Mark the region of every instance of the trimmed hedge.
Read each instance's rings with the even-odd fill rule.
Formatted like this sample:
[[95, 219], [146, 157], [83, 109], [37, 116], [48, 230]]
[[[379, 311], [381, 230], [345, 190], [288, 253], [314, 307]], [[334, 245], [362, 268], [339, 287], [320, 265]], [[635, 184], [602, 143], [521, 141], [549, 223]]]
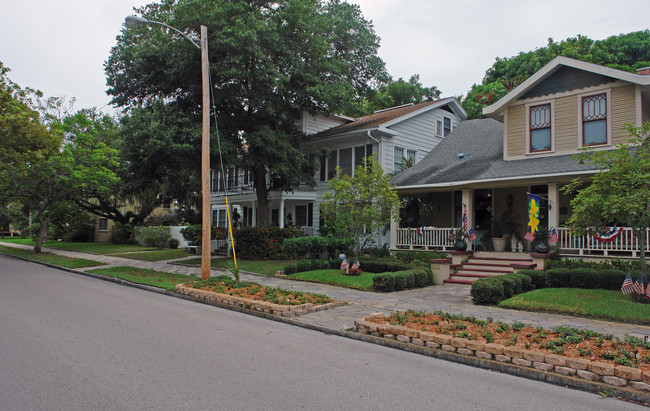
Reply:
[[267, 227], [246, 227], [235, 231], [234, 235], [237, 257], [244, 259], [287, 259], [288, 257], [283, 253], [282, 248], [283, 241], [288, 238], [303, 237], [304, 233], [298, 229], [288, 228], [281, 228], [273, 226]]
[[299, 262], [295, 264], [289, 265], [284, 268], [284, 271], [286, 275], [294, 274], [300, 272], [311, 271], [323, 269], [336, 269], [340, 268], [341, 262], [340, 260], [305, 260]]
[[337, 259], [339, 254], [351, 254], [351, 250], [353, 243], [353, 239], [341, 239], [324, 237], [308, 236], [303, 237], [288, 238], [283, 241], [282, 246], [282, 252], [286, 255], [292, 258], [305, 258], [303, 257], [317, 258], [326, 255], [331, 259]]
[[[593, 289], [619, 290], [627, 274], [620, 270], [607, 269], [599, 272], [592, 268], [581, 267], [576, 269], [559, 268], [551, 269], [546, 271], [526, 270], [516, 273], [479, 279], [473, 283], [470, 291], [475, 305], [494, 305], [517, 294], [540, 288], [570, 288]], [[638, 273], [631, 273], [632, 277], [638, 277]]]
[[421, 267], [420, 267], [409, 270], [385, 273], [373, 276], [373, 290], [381, 292], [387, 292], [400, 291], [408, 289], [425, 287], [426, 286], [433, 285], [433, 275], [430, 269]]
[[402, 262], [396, 261], [393, 259], [360, 259], [362, 270], [366, 272], [377, 273], [393, 272], [400, 271], [404, 271], [413, 268], [413, 266]]

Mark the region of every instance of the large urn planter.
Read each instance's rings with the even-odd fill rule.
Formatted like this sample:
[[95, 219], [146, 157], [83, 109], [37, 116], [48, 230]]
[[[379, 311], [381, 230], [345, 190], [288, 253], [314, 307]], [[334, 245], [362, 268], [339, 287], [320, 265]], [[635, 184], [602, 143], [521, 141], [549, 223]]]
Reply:
[[467, 242], [463, 240], [456, 240], [454, 243], [454, 249], [457, 251], [465, 251], [467, 248]]
[[500, 238], [491, 238], [492, 242], [494, 250], [494, 251], [499, 252], [504, 252], [506, 247], [507, 239], [507, 238], [502, 237]]
[[551, 251], [551, 247], [547, 241], [540, 241], [535, 244], [535, 249], [538, 253], [543, 254], [547, 254]]

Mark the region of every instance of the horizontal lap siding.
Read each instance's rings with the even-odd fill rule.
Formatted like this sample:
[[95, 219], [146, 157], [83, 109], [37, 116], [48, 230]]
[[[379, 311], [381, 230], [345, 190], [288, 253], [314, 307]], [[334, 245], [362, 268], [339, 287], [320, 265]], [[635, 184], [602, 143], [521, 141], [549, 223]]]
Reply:
[[309, 135], [317, 133], [346, 123], [344, 120], [333, 117], [325, 116], [320, 114], [312, 115], [305, 113], [304, 116], [304, 132]]
[[633, 85], [630, 86], [618, 87], [613, 88], [611, 94], [612, 143], [615, 144], [627, 143], [630, 138], [627, 132], [621, 128], [627, 123], [635, 125], [636, 119], [636, 110], [635, 89]]
[[[405, 148], [405, 157], [407, 149], [416, 151], [416, 163], [422, 160], [442, 139], [436, 135], [437, 120], [443, 121], [443, 117], [447, 117], [451, 118], [452, 124], [452, 129], [459, 124], [458, 118], [453, 114], [437, 109], [435, 109], [413, 117], [389, 127], [392, 130], [396, 131], [399, 134], [392, 138], [393, 145]], [[395, 151], [391, 151], [392, 156]]]
[[507, 126], [507, 156], [509, 157], [525, 155], [526, 145], [526, 110], [524, 105], [508, 107]]
[[556, 99], [554, 104], [555, 120], [554, 130], [555, 132], [555, 152], [560, 153], [564, 151], [575, 151], [578, 146], [578, 126], [577, 122], [578, 116], [577, 100], [576, 96], [569, 96]]

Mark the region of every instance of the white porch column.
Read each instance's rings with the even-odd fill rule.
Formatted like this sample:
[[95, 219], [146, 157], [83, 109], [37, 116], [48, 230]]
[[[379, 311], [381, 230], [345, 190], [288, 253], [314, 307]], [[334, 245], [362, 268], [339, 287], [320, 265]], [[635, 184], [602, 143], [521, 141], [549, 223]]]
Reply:
[[253, 221], [249, 222], [249, 223], [251, 227], [256, 227], [257, 225], [257, 204], [256, 200], [253, 200], [251, 203], [252, 213], [251, 220]]
[[280, 201], [279, 218], [279, 226], [280, 228], [284, 228], [284, 203], [285, 201], [282, 197]]
[[396, 213], [399, 214], [399, 209], [393, 209], [391, 213], [390, 227], [389, 236], [389, 248], [391, 249], [395, 249], [396, 244], [397, 240], [397, 231], [399, 224], [400, 223], [396, 221], [392, 218]]
[[[474, 228], [474, 189], [462, 189], [462, 203], [463, 201], [462, 210], [462, 214], [467, 209], [468, 227], [470, 228]], [[468, 250], [473, 250], [472, 242], [468, 242]]]
[[548, 183], [548, 228], [555, 227], [557, 228], [559, 225], [559, 191], [557, 183]]

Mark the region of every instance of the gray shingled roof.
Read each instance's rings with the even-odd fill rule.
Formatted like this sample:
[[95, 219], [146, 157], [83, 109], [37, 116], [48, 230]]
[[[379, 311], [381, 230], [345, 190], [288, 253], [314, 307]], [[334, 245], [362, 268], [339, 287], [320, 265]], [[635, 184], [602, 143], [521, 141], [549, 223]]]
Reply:
[[[391, 178], [391, 183], [399, 187], [468, 181], [492, 180], [503, 178], [524, 178], [557, 173], [583, 172], [593, 170], [593, 166], [588, 164], [580, 165], [577, 160], [568, 155], [549, 156], [507, 161], [503, 161], [503, 123], [492, 119], [465, 120], [423, 159], [417, 164]], [[457, 158], [460, 153], [465, 153], [465, 159]]]

